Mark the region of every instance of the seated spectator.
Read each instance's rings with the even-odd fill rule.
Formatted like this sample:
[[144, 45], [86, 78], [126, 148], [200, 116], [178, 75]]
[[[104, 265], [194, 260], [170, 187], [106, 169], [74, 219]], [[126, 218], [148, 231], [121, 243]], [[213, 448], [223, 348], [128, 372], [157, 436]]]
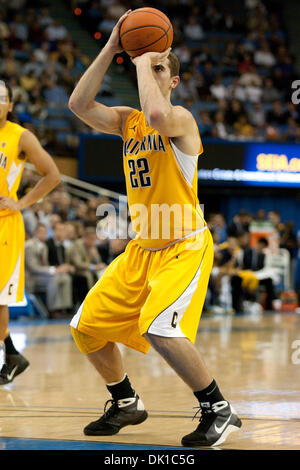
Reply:
[[65, 237], [63, 243], [65, 250], [68, 250], [70, 247], [78, 237], [77, 236], [77, 230], [76, 226], [74, 222], [65, 222]]
[[189, 72], [184, 72], [182, 76], [182, 78], [178, 86], [175, 88], [174, 93], [174, 99], [178, 99], [182, 101], [186, 99], [192, 99], [197, 100], [198, 96], [197, 89], [195, 82], [192, 76]]
[[259, 87], [262, 86], [262, 79], [257, 72], [256, 66], [250, 63], [247, 69], [247, 70], [241, 72], [241, 76], [239, 80], [239, 84], [246, 86], [253, 85], [255, 82], [255, 85]]
[[252, 108], [248, 113], [249, 123], [258, 128], [263, 128], [266, 122], [266, 115], [265, 111], [262, 106], [261, 102], [258, 102], [254, 103]]
[[246, 93], [246, 87], [240, 84], [239, 79], [238, 77], [235, 77], [227, 88], [227, 98], [231, 100], [234, 100], [234, 102], [242, 102], [246, 101], [247, 98]]
[[211, 227], [218, 236], [219, 242], [220, 243], [222, 243], [226, 241], [227, 237], [227, 227], [226, 222], [224, 216], [220, 213], [215, 213], [210, 219], [210, 229]]
[[249, 226], [251, 221], [251, 217], [249, 213], [245, 210], [241, 209], [238, 214], [235, 215], [232, 220], [229, 224], [227, 228], [227, 236], [229, 237], [231, 236], [236, 237], [240, 234], [238, 233], [242, 233], [245, 231], [249, 231]]
[[266, 77], [264, 80], [263, 85], [262, 101], [265, 103], [273, 103], [274, 101], [278, 101], [280, 98], [280, 94], [277, 88], [275, 88], [273, 81], [271, 78]]
[[73, 266], [66, 263], [66, 256], [64, 244], [65, 236], [65, 224], [62, 222], [58, 222], [54, 225], [53, 232], [53, 236], [47, 239], [46, 244], [48, 248], [48, 261], [51, 266], [57, 266], [66, 265], [69, 269], [68, 273], [74, 273], [75, 270]]
[[266, 292], [265, 309], [270, 310], [274, 309], [272, 303], [275, 298], [274, 285], [274, 279], [277, 280], [277, 275], [272, 273], [270, 269], [266, 269], [266, 255], [265, 250], [268, 245], [268, 241], [262, 237], [257, 242], [255, 248], [248, 246], [242, 248], [242, 252], [239, 258], [239, 265], [231, 279], [232, 293], [232, 300], [234, 311], [244, 312], [243, 301], [245, 299], [253, 303], [256, 303], [259, 292], [259, 286], [263, 286]]
[[66, 107], [69, 99], [69, 96], [64, 88], [56, 83], [55, 80], [48, 80], [47, 83], [46, 87], [43, 94], [44, 94], [44, 98], [48, 101], [49, 105], [54, 105], [58, 107]]
[[268, 123], [281, 126], [285, 124], [287, 120], [288, 116], [287, 112], [283, 109], [283, 105], [281, 101], [277, 100], [279, 101], [274, 102], [273, 105], [273, 109], [267, 113], [267, 119]]
[[254, 56], [254, 63], [258, 66], [268, 67], [272, 67], [276, 64], [276, 60], [270, 49], [269, 45], [268, 44], [266, 40], [262, 41], [259, 49], [255, 51]]
[[197, 22], [197, 18], [190, 16], [187, 23], [183, 28], [185, 37], [187, 40], [194, 41], [199, 41], [204, 38], [204, 34], [201, 25]]
[[254, 127], [249, 123], [248, 119], [246, 114], [242, 114], [234, 124], [234, 130], [235, 136], [245, 138], [250, 138], [254, 137], [255, 133]]
[[213, 97], [218, 100], [222, 100], [226, 98], [227, 96], [227, 89], [223, 83], [222, 82], [222, 75], [217, 75], [219, 76], [216, 76], [213, 83], [210, 87], [210, 91]]
[[59, 18], [54, 18], [52, 23], [50, 24], [46, 27], [45, 32], [47, 40], [53, 43], [66, 39], [68, 35], [68, 32], [65, 26], [64, 26]]
[[245, 86], [245, 93], [246, 101], [250, 102], [251, 103], [259, 103], [261, 102], [262, 94], [262, 90], [261, 86], [258, 86], [255, 81], [249, 83], [249, 85]]
[[38, 224], [33, 237], [25, 242], [25, 253], [26, 285], [29, 293], [46, 293], [46, 305], [49, 312], [49, 317], [54, 318], [65, 314], [67, 310], [72, 309], [73, 302], [72, 295], [72, 281], [69, 272], [69, 265], [63, 265], [56, 267], [48, 263], [48, 249], [46, 244], [47, 236], [47, 227], [42, 224]]
[[226, 139], [228, 136], [228, 132], [225, 119], [224, 113], [220, 111], [215, 112], [214, 121], [214, 126], [212, 132], [212, 136], [216, 138]]
[[47, 7], [42, 7], [38, 15], [38, 21], [41, 26], [45, 29], [49, 26], [53, 24], [54, 20], [51, 16]]
[[97, 248], [97, 244], [96, 229], [92, 227], [86, 227], [84, 231], [82, 238], [75, 241], [68, 250], [67, 255], [68, 262], [75, 267], [75, 273], [86, 278], [89, 291], [95, 283], [101, 276], [106, 266], [102, 261], [101, 257]]
[[239, 117], [245, 113], [243, 106], [241, 102], [235, 99], [230, 104], [226, 111], [225, 116], [226, 123], [230, 126], [233, 126], [235, 122], [239, 119]]

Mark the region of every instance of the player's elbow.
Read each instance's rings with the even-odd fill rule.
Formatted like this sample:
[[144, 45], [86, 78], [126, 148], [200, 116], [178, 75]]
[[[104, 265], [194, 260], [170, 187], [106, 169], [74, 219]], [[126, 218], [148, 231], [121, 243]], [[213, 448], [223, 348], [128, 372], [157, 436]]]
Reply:
[[51, 185], [53, 188], [57, 186], [61, 183], [62, 179], [62, 178], [58, 170], [58, 169], [56, 170], [51, 172], [49, 176], [50, 176], [51, 181]]
[[79, 111], [79, 105], [77, 100], [71, 96], [68, 102], [68, 106], [70, 110], [74, 113], [78, 113]]
[[160, 110], [154, 110], [149, 113], [149, 122], [150, 126], [156, 129], [158, 129], [162, 127], [167, 123], [168, 119], [168, 115], [162, 111]]

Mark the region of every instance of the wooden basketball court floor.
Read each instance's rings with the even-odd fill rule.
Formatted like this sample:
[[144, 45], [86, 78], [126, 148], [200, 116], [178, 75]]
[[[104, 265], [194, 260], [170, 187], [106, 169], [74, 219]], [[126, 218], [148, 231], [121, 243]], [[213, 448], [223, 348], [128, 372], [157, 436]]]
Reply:
[[[101, 379], [87, 360], [77, 349], [71, 336], [67, 320], [55, 321], [11, 321], [10, 326], [11, 335], [16, 345], [30, 361], [31, 367], [10, 384], [0, 387], [0, 450], [99, 449], [134, 449], [179, 448], [182, 436], [196, 428], [199, 419], [192, 420], [197, 403], [192, 393], [152, 348], [147, 356], [121, 346], [128, 374], [135, 389], [142, 399], [149, 413], [149, 418], [141, 425], [124, 428], [116, 436], [94, 437], [85, 436], [82, 431], [84, 426], [101, 415], [105, 401], [110, 397]], [[300, 449], [300, 315], [293, 313], [274, 313], [253, 316], [217, 316], [203, 315], [199, 327], [196, 344], [204, 356], [225, 397], [230, 400], [243, 422], [241, 430], [230, 435], [227, 442], [219, 449]]]

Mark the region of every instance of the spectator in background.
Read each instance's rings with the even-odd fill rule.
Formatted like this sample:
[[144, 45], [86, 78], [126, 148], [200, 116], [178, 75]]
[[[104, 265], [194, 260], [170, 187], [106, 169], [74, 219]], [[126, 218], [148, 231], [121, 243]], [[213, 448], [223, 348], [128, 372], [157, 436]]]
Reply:
[[53, 18], [53, 20], [46, 28], [45, 32], [47, 40], [51, 43], [56, 43], [59, 41], [66, 39], [68, 35], [68, 32], [65, 26], [64, 26], [59, 18]]
[[247, 139], [250, 139], [254, 137], [255, 133], [254, 127], [249, 123], [248, 118], [246, 114], [242, 114], [234, 124], [234, 132], [235, 136]]
[[262, 102], [257, 102], [253, 104], [253, 106], [248, 113], [249, 123], [258, 128], [264, 128], [266, 121], [266, 114], [261, 103]]
[[285, 124], [287, 120], [288, 116], [287, 112], [284, 110], [282, 102], [278, 100], [278, 101], [274, 102], [273, 105], [273, 109], [267, 113], [267, 121], [271, 124], [279, 126], [281, 126]]
[[218, 236], [218, 243], [222, 243], [226, 241], [227, 237], [227, 227], [226, 222], [224, 216], [220, 213], [215, 213], [209, 220], [209, 226], [211, 230], [211, 227]]
[[263, 86], [262, 101], [265, 103], [273, 103], [274, 101], [278, 101], [280, 98], [280, 94], [278, 90], [274, 86], [273, 80], [270, 78], [266, 77], [263, 82]]
[[47, 7], [42, 7], [38, 15], [38, 21], [41, 26], [44, 29], [53, 24], [54, 20], [50, 15], [49, 10]]
[[260, 48], [254, 52], [254, 63], [258, 66], [268, 67], [272, 67], [276, 64], [276, 60], [270, 49], [270, 48], [266, 40], [262, 41], [261, 40]]
[[242, 116], [245, 112], [241, 102], [237, 100], [235, 100], [230, 103], [229, 109], [228, 107], [225, 114], [225, 119], [226, 123], [230, 126], [233, 126], [235, 122], [237, 122], [240, 116]]
[[193, 17], [195, 16], [190, 16], [187, 23], [184, 27], [183, 29], [185, 38], [189, 41], [199, 41], [203, 39], [204, 37], [203, 29], [202, 29], [201, 25], [197, 22], [197, 18]]
[[217, 100], [224, 100], [227, 96], [227, 89], [223, 83], [222, 82], [222, 75], [220, 74], [214, 78], [213, 84], [210, 87], [211, 96]]
[[247, 210], [241, 209], [238, 214], [235, 215], [232, 220], [230, 224], [228, 225], [227, 232], [228, 237], [233, 236], [231, 237], [236, 237], [240, 234], [238, 233], [242, 233], [245, 231], [249, 231], [249, 227], [251, 220], [251, 215], [246, 211]]
[[281, 222], [281, 218], [280, 213], [276, 210], [270, 210], [268, 214], [268, 220], [271, 222], [278, 233], [280, 237], [285, 233], [285, 227], [284, 223]]
[[75, 271], [74, 267], [66, 263], [66, 256], [64, 244], [65, 236], [65, 224], [62, 222], [58, 222], [54, 225], [53, 232], [53, 236], [46, 240], [46, 244], [48, 248], [48, 261], [51, 266], [57, 266], [66, 265], [66, 272], [73, 273]]
[[71, 310], [73, 305], [72, 292], [72, 282], [69, 274], [69, 266], [63, 265], [56, 267], [48, 263], [48, 251], [46, 243], [47, 237], [47, 227], [42, 224], [38, 224], [35, 231], [33, 238], [25, 242], [25, 253], [26, 285], [29, 292], [34, 293], [39, 293], [44, 292], [46, 295], [46, 303], [50, 318], [55, 318], [66, 314], [66, 310]]
[[177, 99], [183, 101], [186, 99], [190, 99], [197, 100], [198, 97], [196, 85], [194, 80], [192, 76], [189, 72], [185, 72], [182, 76], [182, 79], [178, 86], [174, 89], [174, 100]]
[[69, 96], [64, 88], [56, 83], [55, 80], [48, 80], [46, 86], [46, 87], [43, 93], [45, 99], [49, 104], [49, 106], [64, 107], [66, 107], [69, 99]]
[[97, 247], [96, 229], [92, 227], [86, 227], [84, 231], [82, 238], [75, 241], [69, 248], [67, 256], [68, 262], [75, 267], [75, 273], [85, 277], [87, 281], [88, 291], [92, 288], [95, 283], [101, 276], [103, 271], [106, 267], [106, 263], [103, 263]]
[[228, 135], [224, 113], [218, 110], [215, 114], [214, 119], [214, 124], [212, 132], [213, 137], [218, 138], [224, 139], [228, 138], [229, 133]]

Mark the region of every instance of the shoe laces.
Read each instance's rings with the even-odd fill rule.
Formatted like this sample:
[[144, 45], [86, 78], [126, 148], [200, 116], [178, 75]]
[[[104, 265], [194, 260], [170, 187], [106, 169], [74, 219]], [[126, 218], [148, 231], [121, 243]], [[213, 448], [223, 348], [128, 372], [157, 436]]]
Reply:
[[198, 416], [201, 411], [200, 422], [200, 423], [207, 417], [210, 415], [211, 415], [212, 411], [211, 409], [207, 409], [201, 408], [201, 406], [197, 407], [193, 407], [193, 409], [197, 409], [197, 410], [195, 414], [192, 419], [193, 421]]
[[[108, 400], [107, 400], [104, 406], [104, 413], [105, 417], [110, 417], [114, 415], [118, 409], [118, 405], [116, 400], [110, 399]], [[111, 403], [111, 407], [106, 411], [107, 407], [109, 403]]]

